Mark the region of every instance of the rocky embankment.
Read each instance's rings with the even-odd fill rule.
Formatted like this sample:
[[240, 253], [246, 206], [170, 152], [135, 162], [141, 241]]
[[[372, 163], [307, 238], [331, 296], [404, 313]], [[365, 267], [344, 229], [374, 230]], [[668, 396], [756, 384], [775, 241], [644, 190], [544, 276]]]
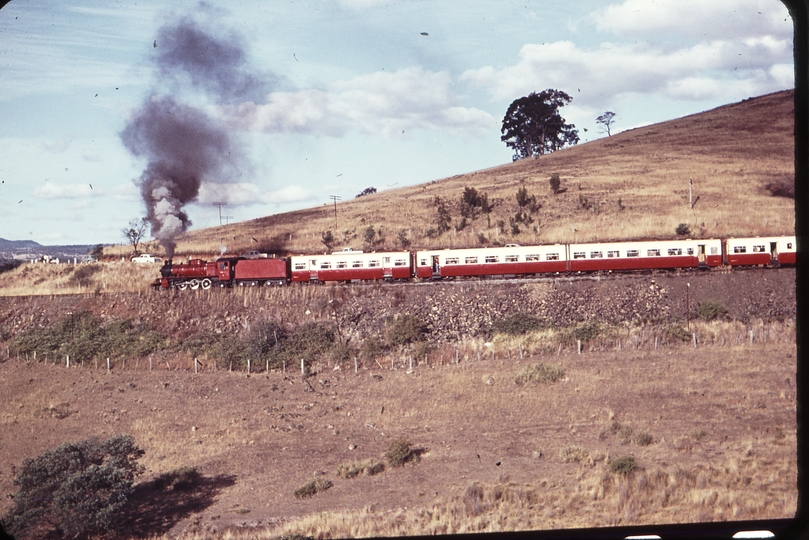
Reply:
[[253, 321], [270, 318], [291, 326], [315, 320], [337, 320], [342, 336], [358, 339], [382, 335], [385, 318], [400, 313], [414, 314], [427, 323], [432, 340], [440, 342], [453, 341], [480, 334], [494, 322], [514, 313], [530, 313], [558, 326], [593, 321], [615, 324], [684, 322], [688, 303], [693, 317], [698, 302], [710, 300], [724, 304], [730, 317], [744, 321], [755, 318], [767, 320], [794, 318], [796, 310], [795, 271], [788, 269], [757, 269], [725, 273], [713, 272], [695, 272], [637, 275], [561, 277], [539, 281], [474, 281], [441, 283], [342, 285], [171, 292], [146, 290], [138, 294], [8, 297], [0, 299], [0, 337], [7, 340], [22, 331], [50, 325], [71, 313], [86, 309], [106, 319], [133, 318], [150, 324], [160, 332], [179, 338], [202, 332], [239, 334], [248, 330]]

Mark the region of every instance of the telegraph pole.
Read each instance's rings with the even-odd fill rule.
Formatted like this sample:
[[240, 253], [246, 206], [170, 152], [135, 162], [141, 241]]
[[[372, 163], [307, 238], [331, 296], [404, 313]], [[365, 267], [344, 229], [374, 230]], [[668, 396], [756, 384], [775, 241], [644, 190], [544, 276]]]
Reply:
[[335, 225], [336, 227], [337, 219], [337, 201], [342, 199], [341, 198], [340, 196], [331, 195], [329, 196], [334, 202], [334, 207]]
[[226, 206], [228, 202], [213, 202], [212, 205], [220, 207], [219, 208], [219, 215], [220, 227], [222, 224], [222, 220], [223, 218], [221, 210], [222, 206]]

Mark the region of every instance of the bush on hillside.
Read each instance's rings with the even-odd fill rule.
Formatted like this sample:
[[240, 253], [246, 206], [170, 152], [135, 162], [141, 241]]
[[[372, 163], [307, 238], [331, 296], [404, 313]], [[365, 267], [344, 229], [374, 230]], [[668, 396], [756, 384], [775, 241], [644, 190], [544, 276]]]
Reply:
[[19, 488], [14, 497], [14, 504], [3, 520], [9, 532], [19, 539], [45, 537], [57, 529], [69, 537], [84, 537], [117, 531], [120, 527], [122, 515], [133, 491], [133, 481], [144, 469], [136, 461], [145, 453], [136, 446], [131, 436], [119, 435], [106, 440], [90, 439], [76, 443], [66, 443], [35, 458], [25, 460], [14, 482]]
[[401, 438], [391, 442], [385, 454], [387, 460], [391, 467], [399, 467], [403, 466], [407, 463], [417, 463], [419, 460], [418, 454], [414, 453], [411, 447], [412, 443], [406, 439]]
[[10, 351], [17, 354], [34, 353], [40, 358], [54, 358], [68, 355], [76, 361], [107, 357], [136, 356], [141, 357], [169, 346], [169, 340], [144, 324], [131, 319], [110, 321], [105, 324], [100, 318], [87, 311], [82, 311], [65, 317], [49, 328], [37, 328], [18, 335], [10, 344]]
[[707, 321], [723, 318], [727, 315], [727, 309], [719, 302], [711, 300], [705, 300], [697, 303], [696, 313], [697, 317]]
[[413, 315], [405, 313], [401, 313], [385, 319], [385, 334], [388, 344], [393, 347], [406, 345], [423, 340], [427, 331], [426, 327], [419, 318]]
[[563, 378], [565, 374], [564, 370], [557, 366], [553, 366], [542, 363], [536, 363], [528, 365], [524, 368], [515, 376], [514, 381], [516, 385], [533, 384], [549, 384], [554, 383]]
[[494, 334], [519, 335], [523, 335], [532, 331], [541, 329], [545, 326], [541, 319], [530, 314], [519, 312], [507, 316], [502, 319], [496, 321], [492, 324], [491, 331]]

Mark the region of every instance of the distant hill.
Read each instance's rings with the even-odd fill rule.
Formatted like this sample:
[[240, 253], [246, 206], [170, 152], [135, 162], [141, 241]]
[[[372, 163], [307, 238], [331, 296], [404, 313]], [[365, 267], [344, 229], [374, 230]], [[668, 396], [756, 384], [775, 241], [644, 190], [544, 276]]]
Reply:
[[0, 260], [19, 259], [31, 259], [41, 257], [46, 255], [52, 257], [63, 259], [78, 257], [85, 255], [95, 246], [91, 245], [51, 245], [47, 246], [31, 240], [9, 240], [0, 238]]
[[[225, 244], [228, 254], [257, 249], [281, 254], [324, 252], [323, 234], [331, 230], [334, 250], [349, 246], [369, 250], [486, 246], [509, 243], [530, 244], [676, 237], [675, 228], [685, 223], [691, 237], [794, 234], [794, 202], [790, 195], [794, 182], [794, 91], [788, 90], [737, 102], [693, 115], [622, 132], [536, 158], [530, 158], [471, 173], [397, 189], [379, 192], [338, 203], [336, 221], [332, 204], [189, 232], [178, 238], [178, 255], [196, 254], [209, 258], [217, 257], [219, 245]], [[489, 214], [478, 209], [464, 217], [461, 199], [467, 186], [487, 195], [492, 207]], [[519, 206], [514, 195], [522, 187], [537, 201], [532, 210]], [[448, 230], [438, 232], [438, 201], [442, 201], [451, 222]], [[558, 173], [563, 191], [554, 194], [549, 187], [549, 177]], [[620, 128], [621, 111], [617, 111], [615, 127]], [[691, 183], [693, 208], [689, 201], [689, 179]]]

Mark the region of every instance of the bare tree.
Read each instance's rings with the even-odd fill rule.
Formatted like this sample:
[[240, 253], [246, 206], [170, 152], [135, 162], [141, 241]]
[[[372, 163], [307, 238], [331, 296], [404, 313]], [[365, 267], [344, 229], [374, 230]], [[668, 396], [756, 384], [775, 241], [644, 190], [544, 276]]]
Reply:
[[122, 236], [133, 246], [134, 254], [135, 256], [139, 255], [138, 246], [145, 235], [149, 222], [145, 217], [140, 219], [135, 219], [129, 222], [128, 226], [122, 229]]
[[616, 113], [608, 111], [601, 115], [596, 118], [596, 124], [603, 124], [604, 127], [603, 130], [608, 136], [611, 136], [611, 126], [614, 122], [614, 118], [616, 115]]

